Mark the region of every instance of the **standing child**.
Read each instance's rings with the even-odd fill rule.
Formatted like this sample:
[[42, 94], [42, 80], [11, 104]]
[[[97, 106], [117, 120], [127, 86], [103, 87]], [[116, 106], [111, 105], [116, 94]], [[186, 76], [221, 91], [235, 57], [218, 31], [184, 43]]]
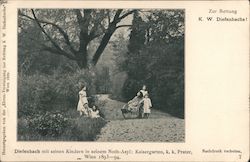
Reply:
[[89, 116], [89, 110], [87, 96], [86, 90], [86, 86], [84, 84], [83, 86], [82, 84], [81, 89], [79, 92], [79, 99], [78, 103], [77, 110], [78, 111], [80, 112], [80, 116], [85, 115], [85, 116]]
[[[143, 99], [145, 98], [145, 95], [148, 95], [148, 93], [146, 85], [145, 84], [141, 87], [143, 88], [139, 91], [142, 95]], [[143, 109], [144, 106], [143, 107], [144, 102], [144, 100], [142, 100], [141, 104], [139, 108], [139, 116], [137, 117], [142, 118], [143, 118], [144, 111], [144, 107]]]
[[143, 109], [144, 117], [147, 118], [148, 118], [150, 113], [151, 113], [152, 104], [150, 99], [148, 95], [149, 94], [145, 94], [145, 96], [143, 100]]

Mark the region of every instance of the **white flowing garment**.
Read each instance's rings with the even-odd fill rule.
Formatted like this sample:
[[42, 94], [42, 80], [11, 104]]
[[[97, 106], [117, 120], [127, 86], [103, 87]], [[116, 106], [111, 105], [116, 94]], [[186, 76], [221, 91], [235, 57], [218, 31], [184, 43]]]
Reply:
[[143, 105], [144, 113], [150, 113], [151, 112], [150, 107], [151, 109], [152, 105], [150, 98], [144, 98], [143, 100], [144, 104]]
[[84, 104], [88, 104], [87, 96], [86, 91], [81, 90], [80, 92], [79, 90], [79, 99], [77, 109], [77, 111], [85, 111], [86, 107], [85, 109]]
[[96, 118], [100, 117], [99, 112], [98, 110], [94, 111], [91, 109], [90, 113], [91, 111], [90, 115], [91, 113], [90, 117], [91, 115], [91, 118]]

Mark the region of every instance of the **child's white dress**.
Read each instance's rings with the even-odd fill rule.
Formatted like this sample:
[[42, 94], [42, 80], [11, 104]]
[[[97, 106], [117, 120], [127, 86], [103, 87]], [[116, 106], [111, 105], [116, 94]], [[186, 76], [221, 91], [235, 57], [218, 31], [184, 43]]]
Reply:
[[144, 98], [143, 101], [144, 105], [143, 103], [143, 107], [144, 113], [151, 113], [150, 107], [151, 109], [152, 105], [150, 98]]
[[100, 117], [99, 112], [99, 110], [93, 111], [91, 108], [91, 112], [90, 115], [91, 113], [91, 118], [96, 118]]
[[87, 114], [87, 110], [88, 111], [85, 106], [87, 104], [88, 104], [87, 96], [86, 91], [82, 90], [80, 91], [79, 92], [79, 99], [77, 109], [77, 111], [85, 112], [83, 113]]

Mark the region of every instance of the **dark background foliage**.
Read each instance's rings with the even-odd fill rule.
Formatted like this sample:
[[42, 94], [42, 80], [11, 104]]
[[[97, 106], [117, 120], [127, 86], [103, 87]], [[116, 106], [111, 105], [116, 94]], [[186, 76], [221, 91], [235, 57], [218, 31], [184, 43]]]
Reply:
[[147, 85], [151, 99], [152, 99], [154, 107], [160, 109], [180, 118], [184, 118], [184, 13], [180, 10], [171, 10], [169, 11], [158, 11], [151, 14], [146, 21], [141, 18], [139, 14], [134, 14], [134, 18], [132, 22], [132, 28], [128, 44], [128, 51], [125, 55], [125, 60], [120, 64], [120, 68], [127, 72], [128, 77], [123, 87], [123, 97], [130, 100], [142, 86], [143, 84]]

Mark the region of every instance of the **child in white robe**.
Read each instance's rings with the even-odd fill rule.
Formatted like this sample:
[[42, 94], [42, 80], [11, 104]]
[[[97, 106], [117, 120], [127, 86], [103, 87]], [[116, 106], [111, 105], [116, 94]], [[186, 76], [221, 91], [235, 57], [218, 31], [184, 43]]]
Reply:
[[147, 118], [149, 117], [149, 115], [151, 112], [152, 105], [151, 100], [148, 96], [148, 95], [147, 93], [143, 99], [143, 109], [144, 117]]
[[86, 90], [86, 86], [83, 85], [81, 91], [79, 91], [79, 99], [78, 103], [77, 110], [78, 111], [80, 112], [80, 116], [85, 115], [85, 116], [89, 116], [89, 110], [87, 96]]

